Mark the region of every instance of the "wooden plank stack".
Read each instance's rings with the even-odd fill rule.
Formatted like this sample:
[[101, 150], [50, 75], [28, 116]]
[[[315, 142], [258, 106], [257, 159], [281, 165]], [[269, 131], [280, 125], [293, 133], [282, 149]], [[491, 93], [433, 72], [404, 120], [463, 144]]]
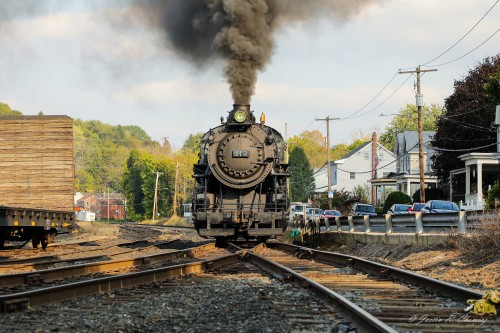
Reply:
[[74, 171], [73, 136], [73, 120], [66, 116], [0, 116], [0, 206], [46, 209], [46, 210], [73, 211]]

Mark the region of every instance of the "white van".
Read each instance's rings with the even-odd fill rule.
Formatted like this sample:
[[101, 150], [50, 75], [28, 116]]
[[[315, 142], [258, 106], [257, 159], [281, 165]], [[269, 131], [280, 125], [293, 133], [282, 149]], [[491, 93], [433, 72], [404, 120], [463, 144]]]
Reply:
[[294, 202], [296, 203], [291, 203], [290, 208], [290, 221], [298, 220], [305, 221], [307, 220], [307, 211], [310, 206], [305, 203], [300, 203]]

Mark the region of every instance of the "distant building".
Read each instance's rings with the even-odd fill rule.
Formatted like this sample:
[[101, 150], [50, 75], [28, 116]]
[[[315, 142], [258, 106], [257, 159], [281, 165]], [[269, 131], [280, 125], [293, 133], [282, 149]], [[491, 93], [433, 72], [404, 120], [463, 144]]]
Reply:
[[[397, 189], [405, 193], [411, 197], [420, 187], [419, 147], [418, 140], [418, 131], [406, 131], [397, 135], [397, 139], [394, 150], [396, 158], [396, 175], [391, 176], [396, 180]], [[432, 149], [431, 144], [435, 132], [429, 131], [423, 131], [423, 138], [424, 166], [424, 180], [426, 188], [436, 187], [437, 181], [437, 177], [433, 175], [432, 164], [431, 158], [436, 152]]]
[[[331, 187], [333, 191], [340, 191], [342, 190], [351, 192], [357, 185], [366, 186], [368, 181], [372, 179], [372, 140], [362, 144], [355, 149], [338, 160], [331, 162], [330, 168], [331, 176]], [[374, 160], [377, 160], [377, 173], [378, 178], [395, 171], [395, 167], [394, 163], [395, 159], [393, 153], [387, 149], [382, 144], [377, 143], [377, 155]], [[328, 191], [327, 171], [326, 166], [315, 171], [314, 178], [315, 176], [316, 193], [323, 193]]]
[[100, 193], [98, 194], [84, 194], [76, 201], [75, 210], [95, 213], [95, 218], [98, 219], [125, 220], [125, 209], [126, 203], [124, 194], [120, 193]]
[[100, 201], [95, 195], [91, 194], [83, 194], [76, 202], [76, 207], [80, 207], [80, 209], [85, 211], [94, 212], [94, 213], [100, 209]]
[[125, 219], [125, 198], [124, 194], [120, 193], [100, 193], [96, 195], [98, 196], [100, 202], [100, 206], [98, 212], [96, 212], [96, 218], [101, 219], [121, 220]]

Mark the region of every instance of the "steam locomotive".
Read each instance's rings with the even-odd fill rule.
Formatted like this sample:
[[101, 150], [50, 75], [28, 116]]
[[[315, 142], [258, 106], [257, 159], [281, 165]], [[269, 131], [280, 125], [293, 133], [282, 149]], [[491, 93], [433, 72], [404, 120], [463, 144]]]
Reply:
[[199, 161], [193, 166], [195, 182], [192, 211], [194, 226], [201, 237], [216, 238], [216, 246], [225, 246], [228, 240], [256, 240], [262, 242], [282, 234], [286, 228], [289, 205], [287, 182], [289, 176], [288, 165], [285, 160], [285, 141], [279, 132], [265, 124], [265, 115], [261, 114], [260, 123], [257, 123], [249, 105], [234, 104], [226, 120], [222, 117], [220, 126], [210, 129], [200, 140]]

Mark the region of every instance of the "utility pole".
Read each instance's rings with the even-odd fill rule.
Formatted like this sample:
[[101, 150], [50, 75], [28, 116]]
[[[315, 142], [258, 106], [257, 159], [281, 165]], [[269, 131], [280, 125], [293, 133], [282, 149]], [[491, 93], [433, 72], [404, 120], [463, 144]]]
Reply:
[[[289, 162], [289, 149], [288, 130], [287, 123], [285, 123], [285, 145], [284, 160], [287, 165]], [[286, 186], [287, 198], [290, 199], [291, 197], [291, 193], [290, 180], [288, 176], [286, 179]]]
[[330, 121], [335, 120], [340, 120], [340, 118], [332, 118], [328, 116], [324, 119], [316, 119], [316, 121], [326, 121], [327, 129], [327, 168], [328, 190], [328, 201], [329, 209], [332, 209], [332, 198], [333, 196], [331, 192], [331, 171], [330, 150], [330, 136], [329, 125]]
[[410, 74], [416, 73], [417, 81], [417, 87], [416, 102], [418, 113], [418, 131], [419, 153], [419, 160], [420, 182], [420, 201], [425, 203], [425, 189], [424, 166], [423, 136], [422, 110], [423, 104], [423, 96], [421, 93], [421, 82], [420, 84], [421, 73], [430, 72], [434, 72], [438, 69], [433, 69], [421, 70], [419, 65], [416, 70], [410, 71], [399, 71], [399, 74], [405, 74], [412, 73]]
[[156, 174], [155, 190], [154, 195], [153, 212], [152, 216], [152, 220], [154, 221], [157, 214], [158, 209], [157, 200], [158, 183], [159, 177], [160, 174], [164, 174], [157, 171]]
[[177, 216], [176, 208], [177, 204], [177, 191], [178, 175], [179, 163], [176, 164], [176, 169], [174, 185], [174, 190], [173, 207], [173, 216]]
[[110, 200], [109, 187], [108, 185], [107, 192], [107, 220], [109, 223], [110, 209]]

